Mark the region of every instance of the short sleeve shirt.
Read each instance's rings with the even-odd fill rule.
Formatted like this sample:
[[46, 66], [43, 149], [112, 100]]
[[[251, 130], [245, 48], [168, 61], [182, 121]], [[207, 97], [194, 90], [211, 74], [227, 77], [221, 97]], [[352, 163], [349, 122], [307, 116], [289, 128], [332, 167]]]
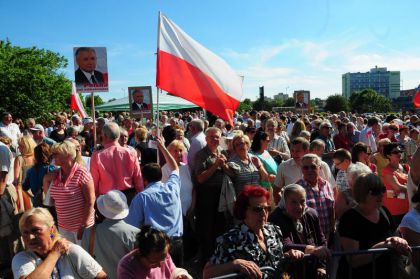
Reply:
[[[70, 244], [70, 250], [68, 255], [64, 255], [60, 257], [56, 264], [50, 277], [48, 278], [75, 279], [73, 278], [82, 279], [95, 278], [98, 273], [102, 271], [102, 267], [82, 248], [79, 246], [74, 244]], [[23, 276], [26, 276], [33, 272], [43, 261], [38, 255], [30, 251], [22, 251], [13, 258], [12, 265], [13, 274], [15, 279], [19, 279]]]
[[267, 251], [266, 253], [258, 243], [258, 237], [246, 224], [242, 223], [216, 239], [216, 248], [214, 253], [210, 260], [211, 264], [222, 264], [227, 263], [236, 259], [241, 259], [255, 262], [259, 267], [270, 266], [275, 268], [279, 265], [280, 261], [283, 257], [283, 248], [281, 231], [279, 227], [271, 224], [266, 224], [263, 229]]
[[[92, 180], [92, 176], [87, 170], [87, 169], [77, 163], [75, 163], [65, 183], [61, 182], [58, 174], [50, 190], [51, 196], [54, 200], [58, 219], [58, 226], [63, 229], [68, 231], [75, 232], [79, 229], [82, 224], [86, 200], [83, 195], [82, 187], [86, 187], [86, 183]], [[89, 218], [89, 226], [94, 225], [94, 213]]]

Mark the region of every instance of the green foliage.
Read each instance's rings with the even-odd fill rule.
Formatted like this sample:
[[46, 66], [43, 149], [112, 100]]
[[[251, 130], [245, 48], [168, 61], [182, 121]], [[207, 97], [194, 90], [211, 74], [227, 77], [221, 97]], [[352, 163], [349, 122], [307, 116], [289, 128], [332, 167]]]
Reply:
[[237, 111], [240, 112], [248, 111], [252, 110], [252, 103], [250, 99], [247, 98], [245, 99], [241, 102], [240, 103], [238, 106]]
[[65, 57], [48, 50], [33, 48], [25, 48], [14, 46], [8, 41], [0, 41], [0, 111], [9, 111], [16, 117], [25, 119], [30, 117], [43, 118], [49, 118], [49, 113], [55, 111], [64, 111], [70, 109], [71, 82], [64, 75], [60, 70], [66, 67], [68, 62]]
[[295, 99], [291, 97], [289, 98], [284, 102], [283, 106], [286, 107], [295, 107]]
[[341, 95], [331, 95], [333, 96], [329, 96], [326, 100], [325, 110], [334, 113], [342, 111], [349, 111], [349, 104], [348, 99]]
[[392, 104], [391, 100], [379, 94], [375, 90], [369, 89], [365, 89], [359, 92], [355, 92], [351, 95], [349, 100], [351, 109], [356, 112], [362, 113], [371, 112], [388, 112], [392, 111]]
[[[94, 99], [95, 107], [100, 105], [104, 104], [104, 102], [100, 96], [96, 95], [94, 95]], [[85, 101], [86, 107], [91, 107], [91, 95], [87, 95], [85, 98]]]

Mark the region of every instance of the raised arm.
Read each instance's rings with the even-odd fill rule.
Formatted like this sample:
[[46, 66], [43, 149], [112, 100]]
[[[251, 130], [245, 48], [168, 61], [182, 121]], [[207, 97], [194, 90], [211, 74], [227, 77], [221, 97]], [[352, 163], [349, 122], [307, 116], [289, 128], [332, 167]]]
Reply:
[[161, 138], [157, 138], [157, 145], [159, 149], [162, 153], [171, 171], [178, 170], [179, 170], [179, 168], [175, 160], [166, 148]]

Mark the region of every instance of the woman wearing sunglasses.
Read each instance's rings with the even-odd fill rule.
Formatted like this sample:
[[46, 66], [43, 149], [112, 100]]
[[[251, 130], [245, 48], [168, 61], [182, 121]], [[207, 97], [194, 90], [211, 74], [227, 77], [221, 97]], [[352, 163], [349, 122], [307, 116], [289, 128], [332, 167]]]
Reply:
[[[399, 237], [394, 236], [395, 226], [390, 213], [386, 208], [382, 206], [384, 196], [386, 189], [378, 176], [370, 173], [361, 175], [357, 178], [353, 187], [353, 195], [358, 205], [346, 211], [340, 219], [338, 226], [338, 230], [340, 235], [340, 242], [344, 251], [350, 251], [371, 249], [378, 248], [394, 248], [398, 253], [407, 254], [411, 252], [406, 240]], [[351, 257], [343, 257], [340, 262], [339, 271], [340, 278], [347, 278], [349, 273], [348, 269], [352, 268], [352, 278], [389, 278], [392, 273], [392, 267], [391, 258], [389, 253], [382, 253], [375, 256], [375, 267], [372, 263], [373, 258], [371, 254], [354, 255]], [[373, 267], [377, 276], [373, 277]]]
[[382, 176], [383, 182], [386, 188], [386, 194], [384, 198], [384, 204], [390, 211], [396, 225], [399, 225], [404, 215], [408, 212], [409, 206], [407, 191], [407, 186], [409, 169], [409, 165], [404, 165], [400, 164], [403, 151], [397, 143], [391, 143], [384, 146], [384, 156], [389, 159], [389, 164], [382, 169]]
[[245, 186], [238, 196], [234, 208], [234, 214], [236, 218], [242, 221], [236, 227], [217, 239], [215, 252], [206, 265], [203, 272], [203, 278], [210, 278], [227, 274], [239, 272], [251, 278], [262, 278], [262, 273], [259, 267], [270, 266], [274, 268], [279, 267], [283, 258], [287, 257], [295, 260], [303, 257], [303, 252], [291, 249], [283, 254], [282, 236], [280, 228], [267, 222], [268, 214], [271, 208], [269, 205], [269, 192], [265, 189], [259, 186]]

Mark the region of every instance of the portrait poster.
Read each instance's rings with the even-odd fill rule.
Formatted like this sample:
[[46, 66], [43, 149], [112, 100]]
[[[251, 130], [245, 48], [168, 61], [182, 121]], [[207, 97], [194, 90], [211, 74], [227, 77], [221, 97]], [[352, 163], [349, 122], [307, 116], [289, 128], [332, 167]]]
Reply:
[[97, 92], [109, 92], [108, 83], [107, 51], [105, 47], [74, 47], [73, 52], [75, 72], [75, 77], [76, 89], [78, 93]]
[[153, 114], [152, 91], [152, 86], [138, 86], [136, 87], [128, 87], [129, 102], [131, 115], [135, 118], [140, 119], [138, 118], [144, 119], [142, 118], [151, 119]]
[[307, 111], [310, 107], [310, 91], [300, 90], [301, 91], [296, 91], [294, 92], [295, 106], [296, 110], [303, 110]]

